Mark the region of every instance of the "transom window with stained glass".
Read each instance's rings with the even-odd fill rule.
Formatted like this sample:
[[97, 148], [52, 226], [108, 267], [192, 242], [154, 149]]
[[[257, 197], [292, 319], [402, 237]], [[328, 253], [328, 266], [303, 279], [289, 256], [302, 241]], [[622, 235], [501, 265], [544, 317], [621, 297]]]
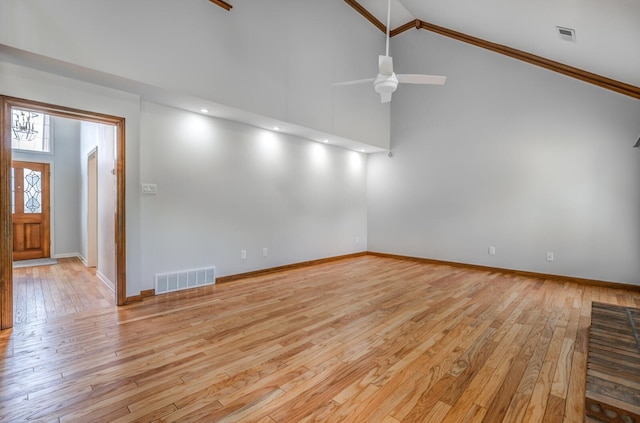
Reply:
[[12, 108], [11, 117], [12, 149], [17, 150], [24, 150], [32, 152], [52, 153], [50, 134], [50, 116], [43, 113], [24, 109]]

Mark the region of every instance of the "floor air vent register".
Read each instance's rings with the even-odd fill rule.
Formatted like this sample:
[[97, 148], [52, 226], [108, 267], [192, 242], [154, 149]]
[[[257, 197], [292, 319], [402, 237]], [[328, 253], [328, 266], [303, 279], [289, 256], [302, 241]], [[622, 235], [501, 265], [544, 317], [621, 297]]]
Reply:
[[160, 294], [187, 289], [197, 287], [215, 284], [215, 267], [210, 267], [208, 268], [194, 269], [178, 272], [158, 274], [155, 275], [155, 293]]

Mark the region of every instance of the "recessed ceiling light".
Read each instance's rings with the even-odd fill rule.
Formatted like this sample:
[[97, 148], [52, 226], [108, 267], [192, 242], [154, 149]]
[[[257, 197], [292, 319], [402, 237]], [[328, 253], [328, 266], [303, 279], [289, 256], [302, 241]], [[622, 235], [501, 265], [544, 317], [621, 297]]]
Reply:
[[280, 130], [280, 127], [276, 126], [275, 127], [274, 125], [273, 130], [278, 131]]
[[328, 143], [329, 142], [328, 139], [324, 139], [323, 142], [324, 143]]
[[358, 151], [362, 152], [365, 152], [365, 149], [361, 149]]
[[199, 110], [203, 113], [209, 113], [209, 110], [205, 108], [203, 108]]

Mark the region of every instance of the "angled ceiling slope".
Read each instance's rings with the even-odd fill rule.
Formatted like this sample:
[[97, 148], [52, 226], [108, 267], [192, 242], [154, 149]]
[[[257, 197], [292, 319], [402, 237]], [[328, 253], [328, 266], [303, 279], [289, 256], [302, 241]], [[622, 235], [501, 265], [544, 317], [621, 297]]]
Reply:
[[[615, 60], [609, 56], [605, 59], [598, 53], [604, 50], [597, 40], [584, 36], [591, 41], [580, 46], [581, 50], [571, 48], [567, 49], [557, 48], [564, 43], [568, 43], [557, 36], [553, 20], [547, 14], [536, 16], [526, 15], [528, 20], [536, 22], [539, 28], [545, 28], [546, 33], [535, 37], [530, 37], [531, 42], [520, 42], [527, 51], [484, 39], [415, 18], [405, 5], [409, 5], [420, 14], [434, 15], [433, 2], [424, 2], [409, 0], [393, 0], [394, 16], [390, 26], [394, 28], [391, 32], [392, 37], [410, 29], [423, 29], [499, 53], [523, 61], [635, 98], [640, 98], [640, 78], [635, 70], [640, 68], [640, 57], [635, 50], [640, 39], [640, 31], [634, 23], [602, 18], [597, 23], [611, 26], [613, 31], [627, 32], [637, 39], [619, 40], [615, 45], [616, 50], [628, 50], [627, 54]], [[387, 26], [380, 20], [387, 13], [379, 7], [384, 3], [379, 0], [346, 0], [344, 1], [384, 33]], [[491, 28], [484, 33], [497, 40], [508, 39], [514, 34], [513, 27], [497, 24], [513, 11], [506, 4], [509, 0], [495, 0], [502, 13], [495, 13], [497, 21], [487, 21], [480, 25]], [[600, 28], [595, 28], [593, 22], [600, 14], [597, 8], [589, 8], [585, 5], [582, 12], [590, 17], [581, 28], [582, 33], [611, 36], [611, 34], [599, 34]], [[583, 69], [610, 69], [612, 73], [623, 76], [624, 80], [616, 79]], [[630, 6], [620, 3], [620, 12], [629, 14], [636, 10], [628, 10], [624, 8], [637, 8], [640, 12], [640, 1]], [[455, 6], [437, 3], [438, 10], [452, 11]], [[547, 52], [556, 60], [528, 51]], [[462, 4], [477, 3], [470, 0], [462, 0], [456, 3], [458, 8]], [[442, 21], [454, 23], [452, 19], [446, 20], [446, 13], [441, 13]], [[572, 61], [584, 65], [579, 67], [568, 64]], [[608, 60], [611, 62], [605, 68], [600, 65]], [[470, 27], [463, 21], [459, 21], [461, 27]], [[399, 19], [407, 19], [403, 25]], [[468, 12], [460, 16], [471, 16]], [[551, 40], [544, 38], [552, 36]], [[558, 56], [558, 51], [564, 52]], [[634, 66], [636, 60], [639, 66]]]
[[[426, 30], [520, 60], [613, 91], [635, 98], [640, 98], [640, 88], [630, 76], [631, 83], [601, 75], [567, 63], [561, 60], [555, 60], [536, 54], [495, 42], [418, 19], [402, 3], [407, 3], [420, 13], [432, 12], [430, 3], [407, 0], [393, 0], [394, 10], [391, 25], [391, 37], [395, 36], [413, 28]], [[382, 32], [386, 32], [386, 26], [379, 17], [385, 16], [384, 2], [377, 0], [360, 0], [364, 5], [356, 0], [343, 0]], [[597, 48], [585, 48], [582, 54], [582, 63], [588, 68], [589, 63], [603, 62], [603, 59], [596, 54]], [[634, 32], [637, 25], [633, 22], [625, 24], [627, 33], [637, 35], [637, 39], [626, 40], [632, 51], [627, 57], [639, 56], [633, 53], [640, 38], [640, 32]], [[495, 30], [493, 38], [500, 38], [506, 33], [512, 34], [511, 28], [504, 27], [502, 34], [498, 33], [503, 27], [493, 22], [488, 22], [484, 25]], [[547, 17], [532, 17], [529, 13], [526, 20], [551, 28], [553, 26]], [[581, 12], [596, 20], [599, 15], [598, 8], [586, 8]], [[233, 6], [223, 0], [209, 0], [229, 11]], [[514, 11], [506, 7], [500, 7], [501, 13], [495, 13], [491, 16], [507, 16]], [[544, 50], [544, 42], [535, 41], [530, 44], [532, 50]], [[637, 74], [635, 66], [631, 65], [620, 74]], [[623, 26], [619, 20], [608, 20], [614, 30]], [[626, 10], [624, 5], [620, 4], [620, 13], [632, 16], [635, 9], [630, 11]], [[438, 10], [455, 11], [454, 7], [448, 7], [439, 3]], [[585, 24], [584, 29], [597, 34], [592, 25]], [[462, 0], [457, 7], [465, 7], [466, 2]], [[631, 5], [640, 11], [640, 3]], [[495, 0], [500, 4], [507, 0]], [[446, 21], [446, 12], [441, 14]], [[615, 47], [620, 50], [620, 42]], [[469, 16], [468, 12], [460, 15]]]

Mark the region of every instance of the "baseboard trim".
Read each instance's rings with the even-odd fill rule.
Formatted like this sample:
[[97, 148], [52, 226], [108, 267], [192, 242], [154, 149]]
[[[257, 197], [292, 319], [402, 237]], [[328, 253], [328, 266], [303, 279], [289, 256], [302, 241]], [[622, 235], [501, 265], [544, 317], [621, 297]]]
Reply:
[[125, 298], [125, 305], [137, 302], [140, 302], [144, 300], [144, 298], [155, 296], [155, 289], [150, 289], [148, 290], [142, 290], [139, 295], [132, 296], [128, 297]]
[[[550, 274], [472, 264], [426, 258], [408, 256], [370, 251], [361, 252], [307, 261], [269, 268], [243, 273], [225, 276], [216, 278], [216, 283], [226, 283], [243, 279], [311, 266], [342, 260], [370, 255], [383, 258], [388, 258], [411, 261], [422, 263], [445, 265], [456, 267], [496, 272], [507, 274], [575, 283], [606, 288], [621, 289], [640, 292], [640, 286], [629, 284]], [[126, 297], [125, 304], [128, 304], [141, 301], [145, 298], [150, 297], [155, 295], [155, 289], [142, 290], [139, 295]]]
[[148, 290], [143, 290], [140, 292], [140, 296], [143, 298], [152, 297], [150, 296], [155, 296], [155, 289], [150, 289]]
[[65, 258], [77, 258], [84, 262], [84, 261], [80, 253], [75, 252], [77, 253], [65, 253], [55, 254], [51, 257], [56, 259]]
[[[253, 271], [244, 273], [225, 276], [216, 278], [216, 284], [221, 283], [226, 283], [246, 278], [265, 275], [273, 273], [305, 267], [331, 262], [352, 258], [364, 256], [368, 254], [365, 250], [362, 252], [354, 253], [350, 254], [319, 259], [291, 264]], [[130, 296], [125, 298], [125, 304], [129, 304], [143, 301], [144, 298], [155, 296], [155, 289], [142, 290], [139, 295]]]
[[76, 257], [84, 264], [85, 267], [90, 267], [86, 258], [80, 254]]
[[126, 297], [125, 300], [125, 305], [131, 304], [132, 303], [141, 302], [143, 299], [142, 295], [133, 295], [135, 296]]
[[115, 292], [115, 286], [108, 277], [98, 270], [96, 268], [96, 277], [106, 286], [113, 292]]
[[319, 259], [291, 264], [264, 269], [238, 274], [225, 276], [216, 278], [216, 283], [225, 283], [237, 280], [251, 277], [260, 276], [283, 271], [306, 267], [336, 261], [364, 256], [368, 254], [366, 251], [361, 252]]
[[572, 282], [580, 284], [607, 288], [622, 289], [640, 292], [640, 286], [630, 284], [597, 280], [577, 277], [541, 273], [529, 271], [518, 270], [480, 265], [424, 258], [369, 251], [366, 254], [384, 258], [390, 258], [424, 263], [446, 265], [455, 267], [475, 269], [536, 278], [545, 279], [551, 279], [566, 282]]

